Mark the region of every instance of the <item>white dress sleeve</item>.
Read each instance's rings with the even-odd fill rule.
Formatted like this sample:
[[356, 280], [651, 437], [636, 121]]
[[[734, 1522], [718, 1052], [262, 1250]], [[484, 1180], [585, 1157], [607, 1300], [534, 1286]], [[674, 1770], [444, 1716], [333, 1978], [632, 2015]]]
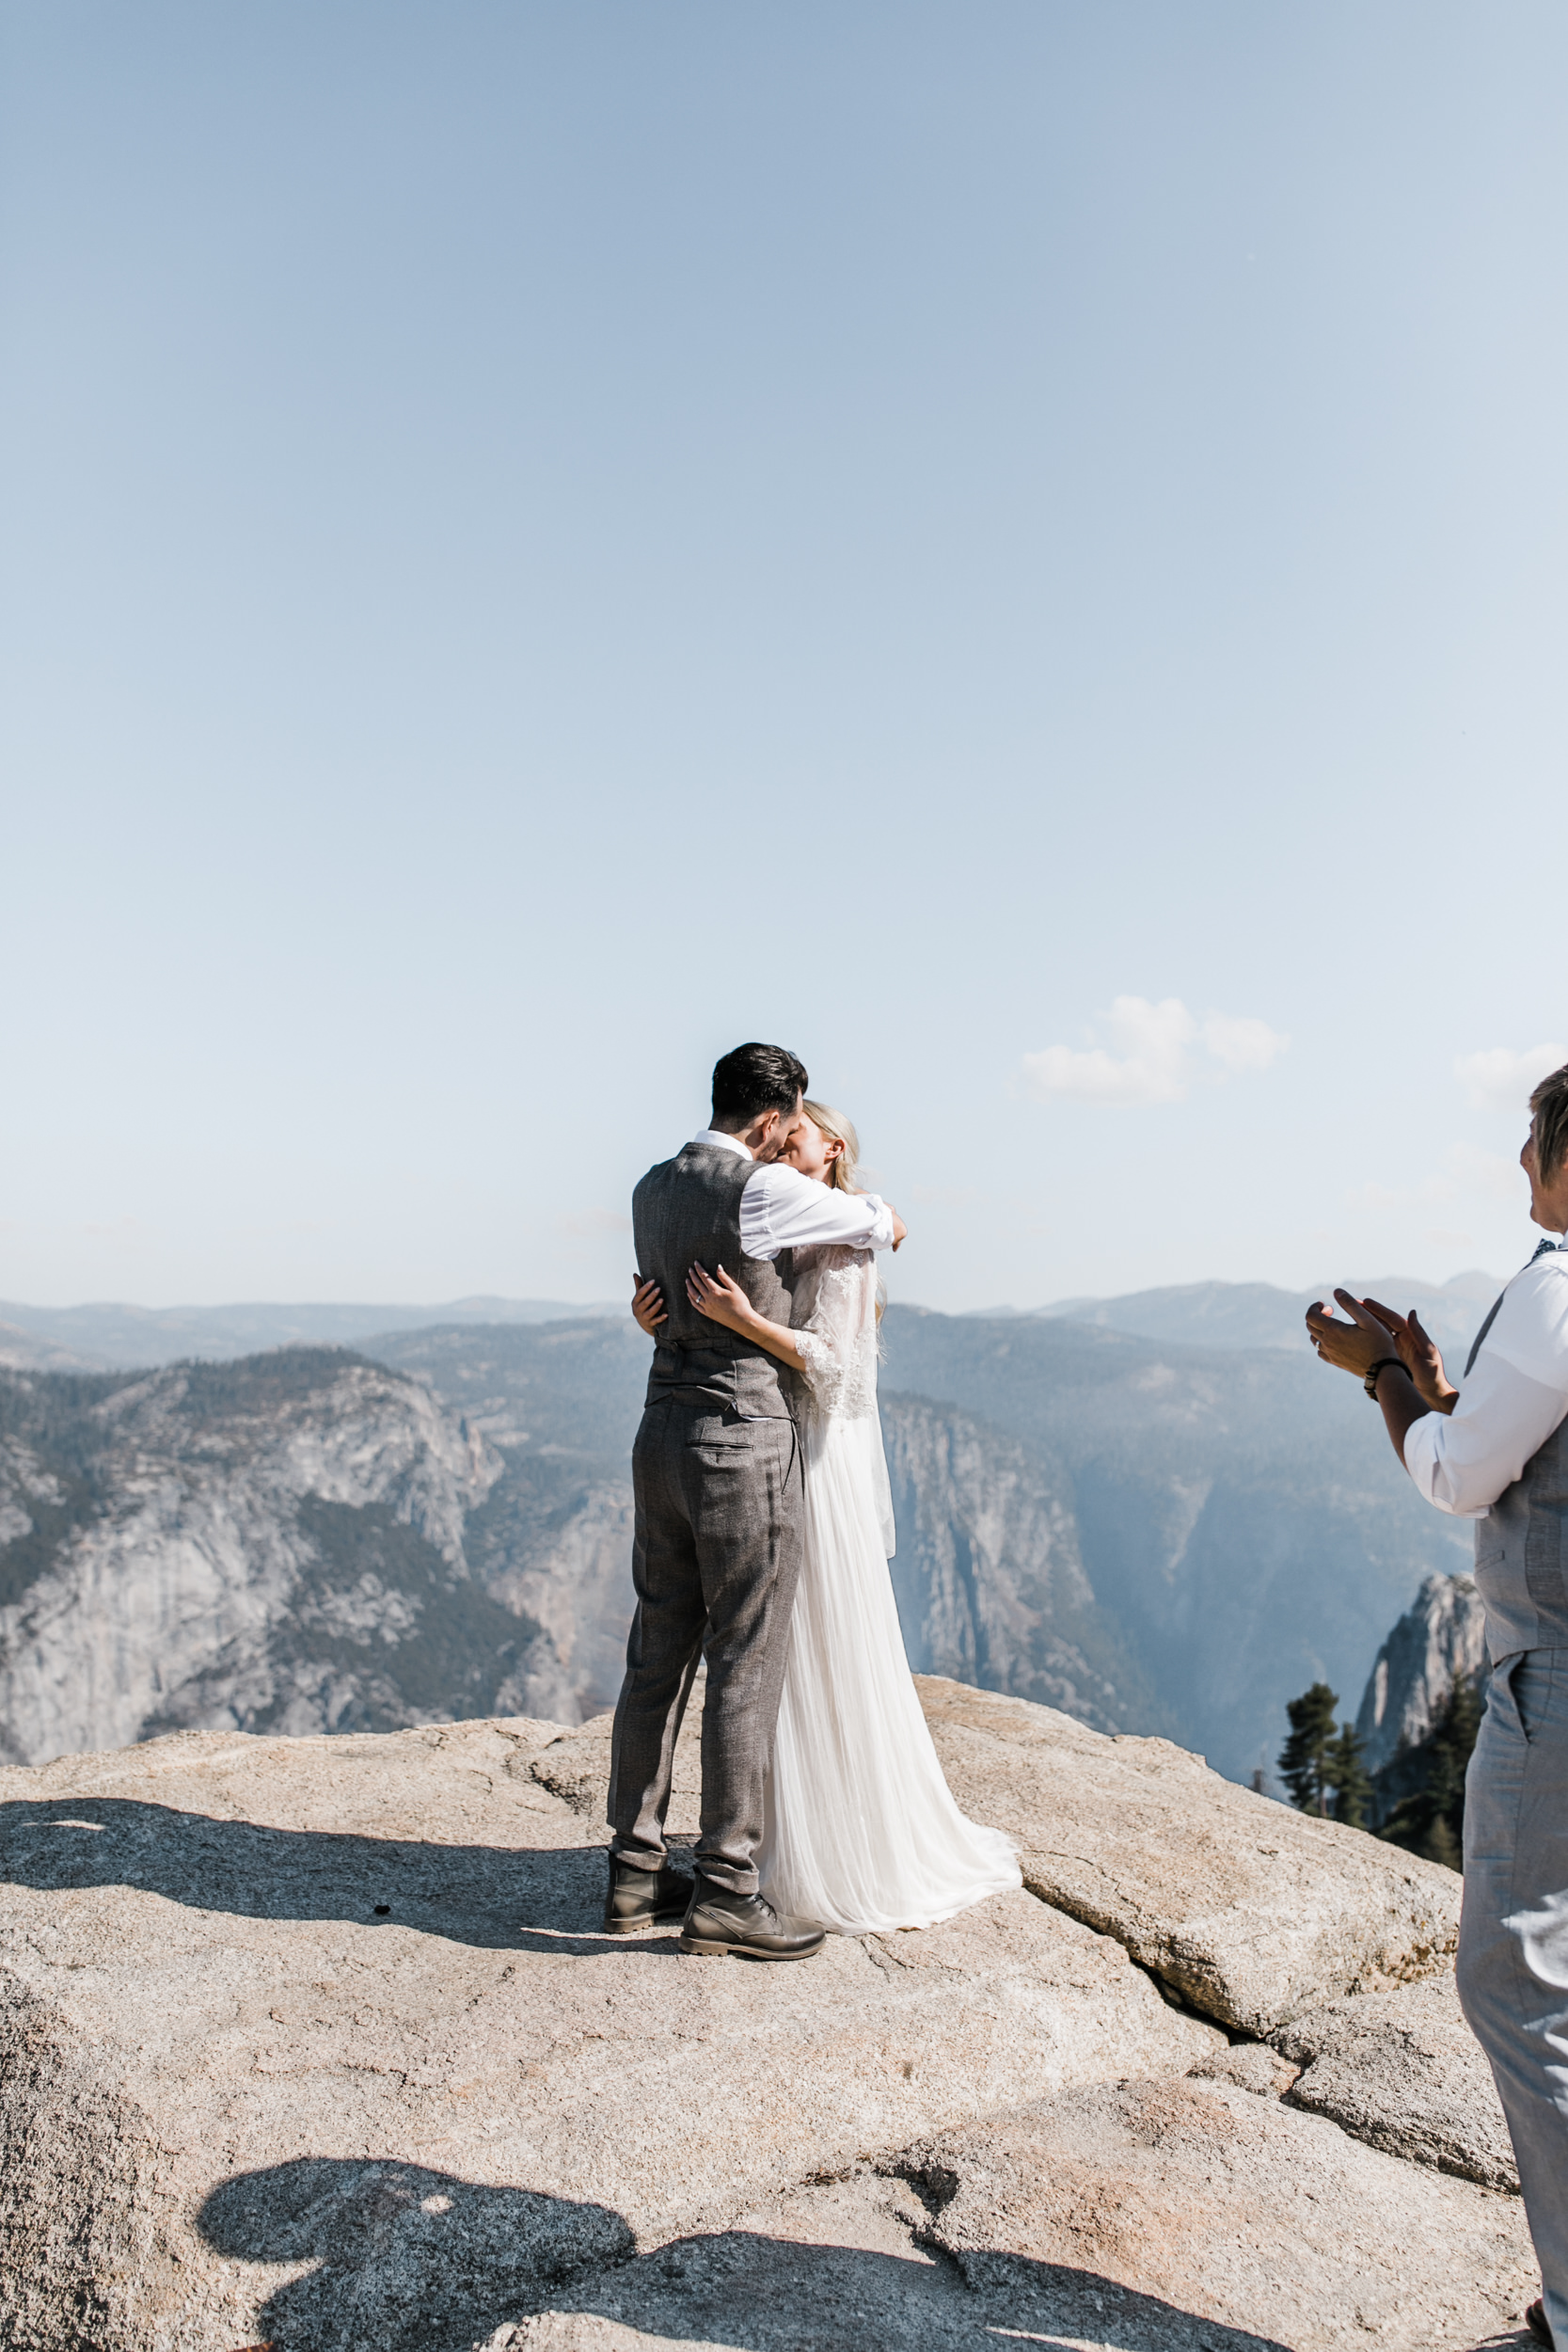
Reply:
[[[875, 1271], [870, 1252], [834, 1246], [811, 1253], [816, 1263], [806, 1267], [796, 1290], [792, 1331], [802, 1359], [812, 1408], [817, 1416], [862, 1415], [874, 1406], [876, 1353]], [[797, 1253], [798, 1267], [804, 1253]]]
[[835, 1247], [798, 1253], [792, 1331], [803, 1361], [809, 1421], [827, 1435], [830, 1422], [837, 1433], [837, 1444], [863, 1461], [886, 1557], [894, 1555], [895, 1531], [891, 1491], [877, 1405], [878, 1328], [876, 1316], [877, 1288], [875, 1263], [869, 1251]]

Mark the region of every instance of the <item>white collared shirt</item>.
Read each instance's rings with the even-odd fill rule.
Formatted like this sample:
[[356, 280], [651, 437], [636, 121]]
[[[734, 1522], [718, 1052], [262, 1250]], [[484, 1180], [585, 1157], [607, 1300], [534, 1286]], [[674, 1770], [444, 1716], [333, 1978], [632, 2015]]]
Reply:
[[[739, 1216], [740, 1239], [743, 1254], [760, 1261], [773, 1261], [785, 1249], [830, 1242], [872, 1251], [892, 1247], [893, 1213], [876, 1193], [849, 1193], [814, 1181], [785, 1163], [759, 1165], [742, 1191]], [[730, 1150], [748, 1159], [752, 1156], [736, 1136], [708, 1128], [692, 1138], [696, 1144]]]
[[1534, 1260], [1512, 1279], [1450, 1416], [1431, 1412], [1412, 1423], [1403, 1441], [1404, 1464], [1423, 1497], [1452, 1516], [1479, 1518], [1520, 1475], [1526, 1464], [1568, 1415], [1568, 1253], [1551, 1253]]

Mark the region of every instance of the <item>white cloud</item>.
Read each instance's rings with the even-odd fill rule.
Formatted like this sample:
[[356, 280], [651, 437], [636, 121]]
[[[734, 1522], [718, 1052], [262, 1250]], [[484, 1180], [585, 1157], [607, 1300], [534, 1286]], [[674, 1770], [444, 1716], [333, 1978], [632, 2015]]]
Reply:
[[1173, 998], [1155, 1004], [1132, 995], [1117, 997], [1103, 1022], [1118, 1053], [1096, 1047], [1081, 1051], [1058, 1044], [1022, 1057], [1029, 1087], [1040, 1099], [1065, 1099], [1124, 1106], [1179, 1100], [1186, 1090], [1188, 1050], [1196, 1025], [1184, 1005]]
[[1069, 1100], [1113, 1106], [1144, 1105], [1182, 1100], [1193, 1079], [1195, 1043], [1209, 1057], [1211, 1078], [1267, 1068], [1290, 1041], [1259, 1020], [1210, 1013], [1201, 1025], [1180, 999], [1170, 998], [1154, 1003], [1137, 996], [1119, 995], [1101, 1021], [1110, 1043], [1077, 1049], [1059, 1044], [1022, 1057], [1027, 1088], [1038, 1100]]
[[1266, 1070], [1291, 1041], [1259, 1019], [1231, 1017], [1211, 1012], [1203, 1025], [1203, 1041], [1207, 1051], [1230, 1073]]
[[1465, 1086], [1473, 1107], [1525, 1112], [1531, 1090], [1539, 1081], [1568, 1060], [1568, 1047], [1554, 1042], [1517, 1052], [1505, 1047], [1487, 1049], [1458, 1058], [1452, 1067]]

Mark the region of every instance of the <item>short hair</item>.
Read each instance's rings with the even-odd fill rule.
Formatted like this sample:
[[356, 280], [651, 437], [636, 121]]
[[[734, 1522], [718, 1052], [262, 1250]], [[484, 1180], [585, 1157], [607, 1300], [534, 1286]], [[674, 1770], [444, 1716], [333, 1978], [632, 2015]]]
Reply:
[[1564, 1065], [1541, 1081], [1529, 1096], [1539, 1174], [1543, 1182], [1549, 1182], [1568, 1155], [1568, 1065]]
[[808, 1072], [799, 1058], [784, 1048], [751, 1041], [729, 1052], [716, 1063], [712, 1076], [712, 1114], [715, 1124], [726, 1120], [747, 1124], [770, 1111], [793, 1112], [809, 1083]]

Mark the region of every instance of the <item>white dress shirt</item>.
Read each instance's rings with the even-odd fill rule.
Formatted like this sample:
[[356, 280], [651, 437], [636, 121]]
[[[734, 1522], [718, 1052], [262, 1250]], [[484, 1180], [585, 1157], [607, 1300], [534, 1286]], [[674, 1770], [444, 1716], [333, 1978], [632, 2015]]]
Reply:
[[1403, 1442], [1403, 1461], [1420, 1492], [1440, 1509], [1457, 1517], [1481, 1518], [1568, 1414], [1568, 1254], [1545, 1254], [1525, 1266], [1510, 1282], [1451, 1415], [1430, 1412], [1411, 1424]]
[[[769, 1262], [785, 1249], [830, 1242], [872, 1251], [893, 1246], [893, 1211], [874, 1193], [849, 1193], [810, 1179], [786, 1163], [761, 1164], [742, 1191], [739, 1216], [740, 1241], [744, 1255]], [[752, 1156], [736, 1136], [709, 1128], [693, 1138], [696, 1144], [730, 1150], [748, 1159]]]

